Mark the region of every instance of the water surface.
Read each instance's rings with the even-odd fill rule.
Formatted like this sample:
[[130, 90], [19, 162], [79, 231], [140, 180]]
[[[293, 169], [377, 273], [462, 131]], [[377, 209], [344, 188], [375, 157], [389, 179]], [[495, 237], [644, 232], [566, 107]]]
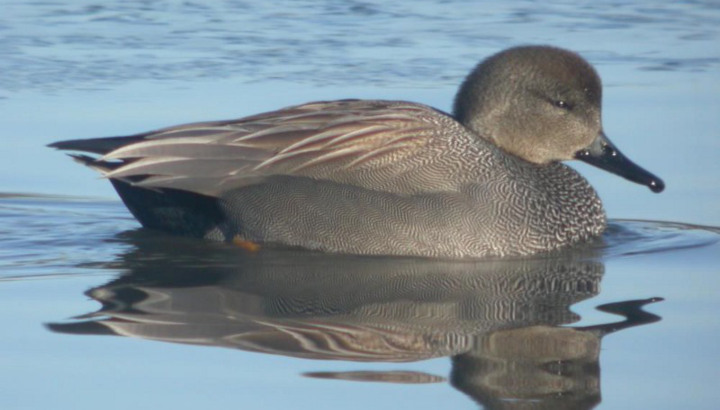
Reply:
[[[720, 123], [720, 8], [711, 0], [659, 5], [654, 2], [484, 2], [428, 0], [395, 4], [380, 1], [258, 2], [95, 1], [5, 2], [0, 23], [0, 139], [0, 313], [4, 330], [0, 345], [0, 407], [9, 409], [166, 407], [321, 408], [563, 408], [715, 408], [720, 401], [718, 359], [720, 272], [720, 164], [717, 160]], [[604, 130], [630, 158], [665, 179], [667, 191], [659, 195], [600, 171], [574, 164], [598, 189], [612, 222], [602, 241], [568, 252], [529, 259], [461, 262], [389, 258], [364, 258], [272, 250], [249, 255], [224, 245], [178, 239], [140, 229], [104, 180], [43, 145], [59, 139], [128, 134], [184, 122], [235, 117], [311, 100], [354, 97], [408, 99], [448, 110], [458, 83], [479, 59], [511, 45], [543, 42], [577, 50], [591, 61], [604, 79]]]

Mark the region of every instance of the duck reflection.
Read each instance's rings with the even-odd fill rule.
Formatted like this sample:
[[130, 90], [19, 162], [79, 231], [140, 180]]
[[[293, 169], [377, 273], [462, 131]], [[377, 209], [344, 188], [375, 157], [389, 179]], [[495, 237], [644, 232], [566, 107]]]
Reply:
[[[625, 321], [588, 327], [559, 327], [580, 320], [569, 306], [598, 294], [604, 266], [591, 249], [531, 259], [462, 262], [404, 258], [365, 257], [321, 254], [288, 250], [264, 250], [249, 254], [221, 245], [159, 237], [136, 231], [120, 239], [133, 245], [131, 251], [106, 267], [128, 270], [126, 274], [105, 285], [90, 290], [86, 293], [103, 305], [98, 311], [78, 317], [79, 321], [47, 325], [53, 331], [78, 334], [110, 334], [169, 342], [225, 347], [301, 358], [375, 362], [406, 362], [448, 356], [452, 359], [451, 385], [489, 408], [590, 408], [600, 402], [599, 354], [602, 336], [618, 330], [659, 320], [657, 316], [644, 312], [640, 307], [657, 299], [617, 303], [600, 307], [606, 311], [626, 316]], [[383, 372], [363, 371], [355, 372], [312, 372], [305, 376], [361, 381], [427, 383], [443, 381], [444, 377], [418, 372], [399, 371]]]

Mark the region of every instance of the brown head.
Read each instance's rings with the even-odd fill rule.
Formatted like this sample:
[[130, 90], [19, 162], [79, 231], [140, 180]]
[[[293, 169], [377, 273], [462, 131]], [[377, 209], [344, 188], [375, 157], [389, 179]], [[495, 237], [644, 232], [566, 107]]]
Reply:
[[661, 180], [629, 161], [612, 144], [603, 133], [601, 118], [602, 86], [600, 78], [592, 66], [576, 53], [549, 46], [522, 46], [505, 50], [490, 57], [482, 62], [470, 73], [461, 86], [455, 99], [453, 112], [458, 121], [478, 135], [510, 153], [532, 163], [541, 164], [557, 161], [580, 159], [631, 180], [647, 185], [657, 193], [665, 187]]

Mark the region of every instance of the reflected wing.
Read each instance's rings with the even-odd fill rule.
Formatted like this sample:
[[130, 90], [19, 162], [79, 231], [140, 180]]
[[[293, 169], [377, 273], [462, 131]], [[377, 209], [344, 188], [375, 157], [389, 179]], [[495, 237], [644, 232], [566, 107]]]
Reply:
[[255, 183], [271, 175], [302, 176], [397, 192], [409, 192], [416, 188], [412, 180], [428, 173], [419, 171], [424, 167], [437, 162], [439, 156], [446, 155], [446, 132], [448, 127], [455, 127], [454, 132], [466, 132], [452, 118], [429, 107], [411, 103], [387, 101], [343, 100], [311, 103], [231, 121], [189, 124], [135, 136], [133, 142], [110, 151], [98, 160], [103, 163], [117, 163], [104, 173], [109, 178], [133, 178], [136, 185], [150, 187], [169, 187], [216, 196], [231, 189]]

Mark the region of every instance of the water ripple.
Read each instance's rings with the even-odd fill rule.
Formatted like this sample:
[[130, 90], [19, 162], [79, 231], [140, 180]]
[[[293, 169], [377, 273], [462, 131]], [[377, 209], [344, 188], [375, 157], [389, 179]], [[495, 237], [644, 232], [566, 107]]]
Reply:
[[[327, 2], [281, 1], [270, 4], [237, 1], [203, 4], [192, 2], [95, 2], [86, 0], [62, 4], [32, 2], [15, 4], [4, 10], [5, 21], [0, 27], [0, 72], [4, 72], [0, 90], [15, 91], [32, 89], [47, 91], [100, 88], [138, 80], [191, 80], [232, 77], [251, 82], [282, 78], [287, 81], [316, 85], [365, 84], [407, 86], [455, 85], [478, 59], [511, 44], [548, 42], [562, 37], [597, 63], [627, 62], [639, 70], [712, 71], [720, 66], [718, 51], [720, 11], [713, 2], [693, 1], [692, 6], [641, 2], [616, 2], [611, 8], [590, 1], [555, 5], [530, 0], [511, 4], [428, 0], [409, 3], [370, 1]], [[653, 38], [640, 51], [627, 44], [627, 38]], [[616, 55], [595, 47], [598, 35], [616, 51]], [[675, 56], [668, 57], [667, 48], [673, 48]]]
[[609, 257], [653, 253], [709, 246], [720, 243], [720, 228], [670, 222], [626, 220], [612, 220], [603, 238], [605, 242], [603, 254]]
[[[119, 201], [104, 201], [70, 197], [0, 193], [0, 280], [66, 275], [85, 274], [114, 267], [113, 261], [122, 257], [133, 245], [123, 238], [128, 231], [136, 230], [139, 226]], [[642, 254], [664, 252], [715, 245], [720, 242], [720, 228], [665, 222], [622, 220], [612, 220], [603, 238], [587, 247], [562, 251], [560, 257], [587, 256], [605, 259]], [[203, 246], [204, 242], [179, 238], [143, 231], [148, 233], [145, 239], [171, 251], [178, 243], [190, 241], [189, 246]], [[177, 262], [183, 260], [185, 255], [180, 254], [172, 259]], [[117, 270], [122, 270], [122, 264], [117, 266]], [[191, 264], [200, 261], [187, 261]]]

